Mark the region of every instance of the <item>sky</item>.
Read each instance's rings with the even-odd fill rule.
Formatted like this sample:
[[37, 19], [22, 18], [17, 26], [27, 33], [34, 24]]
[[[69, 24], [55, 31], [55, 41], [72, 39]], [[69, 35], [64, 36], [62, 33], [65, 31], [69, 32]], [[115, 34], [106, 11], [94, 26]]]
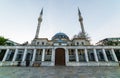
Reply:
[[78, 34], [81, 30], [80, 24], [78, 20], [78, 6], [80, 10], [83, 18], [84, 27], [86, 32], [89, 36], [91, 39], [91, 43], [94, 44], [101, 40], [105, 38], [118, 37], [120, 37], [120, 0], [0, 0], [0, 36], [4, 36], [4, 37], [16, 42], [21, 43], [25, 43], [23, 42], [29, 41], [29, 43], [34, 39], [38, 22], [38, 18], [41, 10], [43, 7], [43, 20], [41, 24], [39, 36], [39, 38], [47, 38], [50, 40], [56, 33], [61, 32], [62, 32], [68, 35], [71, 40], [73, 36], [73, 35]]

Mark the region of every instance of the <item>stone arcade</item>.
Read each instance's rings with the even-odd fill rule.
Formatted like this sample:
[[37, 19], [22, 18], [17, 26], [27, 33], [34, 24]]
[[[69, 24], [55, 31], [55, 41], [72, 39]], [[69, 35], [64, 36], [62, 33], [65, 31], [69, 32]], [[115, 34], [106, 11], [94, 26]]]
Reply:
[[83, 24], [83, 19], [81, 15], [79, 8], [78, 10], [79, 20], [82, 32], [82, 37], [80, 38], [73, 38], [71, 41], [69, 38], [66, 34], [61, 32], [54, 35], [51, 40], [49, 40], [46, 38], [40, 38], [38, 37], [41, 24], [42, 20], [43, 10], [42, 8], [40, 15], [38, 19], [38, 24], [35, 37], [32, 41], [30, 45], [18, 46], [0, 46], [0, 66], [27, 66], [57, 66], [61, 65], [66, 66], [119, 66], [119, 62], [118, 58], [120, 58], [118, 55], [120, 55], [120, 46], [99, 46], [91, 45], [89, 41], [85, 37], [85, 32]]

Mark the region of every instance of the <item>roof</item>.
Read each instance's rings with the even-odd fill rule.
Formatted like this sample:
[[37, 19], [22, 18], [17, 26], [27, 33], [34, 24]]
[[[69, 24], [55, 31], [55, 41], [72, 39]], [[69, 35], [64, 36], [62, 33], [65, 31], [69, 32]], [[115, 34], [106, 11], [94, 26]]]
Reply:
[[56, 33], [52, 38], [52, 40], [59, 39], [59, 40], [64, 39], [69, 40], [69, 38], [65, 33], [59, 32], [60, 33]]

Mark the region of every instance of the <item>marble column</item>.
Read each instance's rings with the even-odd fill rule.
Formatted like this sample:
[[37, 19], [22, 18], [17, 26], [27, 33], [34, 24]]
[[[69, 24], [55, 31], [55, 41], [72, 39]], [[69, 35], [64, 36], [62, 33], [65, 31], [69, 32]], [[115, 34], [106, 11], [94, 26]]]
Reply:
[[66, 61], [66, 66], [68, 61], [69, 63], [69, 55], [67, 47], [65, 50], [66, 52], [66, 59], [65, 57]]
[[79, 49], [75, 49], [76, 61], [77, 62], [79, 62], [78, 50]]
[[32, 62], [36, 61], [35, 60], [36, 54], [36, 49], [34, 49], [32, 58]]
[[42, 62], [46, 61], [45, 60], [45, 49], [43, 49], [42, 56]]
[[25, 62], [27, 51], [27, 49], [25, 48], [22, 60], [22, 62]]
[[55, 50], [56, 49], [52, 48], [52, 52], [51, 59], [52, 62], [55, 62]]
[[95, 47], [94, 50], [93, 48], [94, 52], [95, 61], [98, 62], [98, 59]]
[[112, 54], [114, 58], [115, 62], [118, 62], [118, 60], [115, 54], [115, 52], [113, 48], [111, 49], [112, 53]]
[[85, 56], [86, 62], [89, 62], [88, 53], [86, 48], [84, 49], [85, 53]]
[[18, 53], [18, 49], [16, 48], [12, 61], [13, 62], [14, 62]]
[[6, 60], [9, 50], [8, 48], [5, 53], [4, 57], [2, 61], [3, 62]]
[[104, 48], [103, 50], [102, 48], [102, 52], [104, 56], [104, 59], [107, 63], [108, 61], [108, 59]]

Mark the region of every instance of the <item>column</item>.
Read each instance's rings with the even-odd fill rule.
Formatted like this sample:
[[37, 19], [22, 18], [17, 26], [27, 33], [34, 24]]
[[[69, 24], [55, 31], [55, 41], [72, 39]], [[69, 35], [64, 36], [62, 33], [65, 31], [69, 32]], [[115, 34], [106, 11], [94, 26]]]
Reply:
[[33, 63], [35, 61], [36, 53], [36, 49], [34, 49], [32, 61]]
[[26, 48], [25, 48], [22, 60], [22, 62], [24, 62], [26, 58], [27, 50]]
[[13, 62], [14, 62], [18, 53], [18, 49], [16, 48], [12, 61]]
[[87, 49], [85, 47], [84, 52], [85, 50], [85, 56], [86, 62], [89, 62], [88, 55]]
[[69, 63], [69, 56], [68, 49], [66, 49], [66, 59], [65, 57], [66, 61], [66, 66], [68, 61]]
[[118, 62], [118, 60], [115, 54], [115, 52], [113, 48], [111, 49], [115, 62]]
[[98, 62], [98, 59], [95, 47], [94, 50], [93, 48], [94, 52], [95, 61]]
[[105, 52], [105, 49], [102, 49], [102, 50], [104, 57], [105, 61], [108, 62], [108, 60], [107, 56]]
[[2, 61], [3, 62], [6, 60], [9, 50], [8, 48], [5, 53], [4, 57]]
[[78, 50], [79, 49], [75, 49], [76, 58], [76, 62], [79, 62]]
[[42, 56], [42, 62], [45, 61], [45, 49], [43, 49]]
[[54, 62], [55, 60], [55, 50], [56, 49], [52, 48], [52, 52], [51, 61]]

